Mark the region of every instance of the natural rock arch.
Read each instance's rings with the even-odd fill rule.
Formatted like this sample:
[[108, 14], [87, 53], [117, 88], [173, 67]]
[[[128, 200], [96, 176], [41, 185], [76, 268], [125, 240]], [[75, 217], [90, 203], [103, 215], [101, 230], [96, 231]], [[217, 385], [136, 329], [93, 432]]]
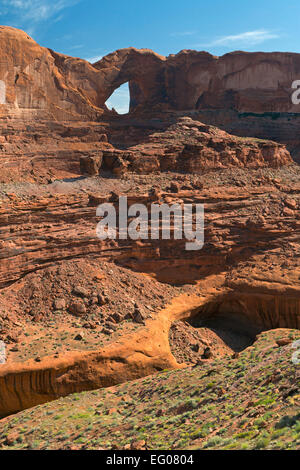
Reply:
[[116, 51], [106, 56], [92, 66], [98, 70], [104, 79], [102, 90], [103, 95], [100, 100], [104, 104], [114, 92], [117, 89], [124, 83], [129, 83], [130, 97], [130, 112], [140, 105], [143, 109], [157, 103], [163, 102], [166, 94], [164, 90], [164, 70], [163, 65], [167, 58], [158, 55], [151, 50], [145, 49], [140, 50], [133, 48], [129, 48]]
[[106, 102], [106, 106], [110, 109], [114, 109], [119, 115], [129, 114], [128, 113], [130, 109], [130, 93], [129, 84], [130, 83], [126, 82], [125, 83], [120, 86], [120, 87], [116, 89]]

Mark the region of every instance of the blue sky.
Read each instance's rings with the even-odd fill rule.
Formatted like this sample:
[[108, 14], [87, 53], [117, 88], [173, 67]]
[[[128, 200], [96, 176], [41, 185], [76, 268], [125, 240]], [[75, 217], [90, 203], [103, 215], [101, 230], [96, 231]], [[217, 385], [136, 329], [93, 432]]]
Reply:
[[[13, 26], [25, 30], [40, 44], [62, 53], [95, 61], [102, 56], [117, 49], [132, 46], [139, 48], [149, 48], [163, 55], [176, 53], [183, 49], [206, 50], [216, 55], [222, 55], [233, 50], [258, 51], [283, 51], [300, 52], [300, 0], [204, 0], [113, 0], [27, 0], [0, 0], [0, 24]], [[128, 87], [124, 86], [111, 100], [110, 105], [121, 106], [124, 113], [128, 99]]]

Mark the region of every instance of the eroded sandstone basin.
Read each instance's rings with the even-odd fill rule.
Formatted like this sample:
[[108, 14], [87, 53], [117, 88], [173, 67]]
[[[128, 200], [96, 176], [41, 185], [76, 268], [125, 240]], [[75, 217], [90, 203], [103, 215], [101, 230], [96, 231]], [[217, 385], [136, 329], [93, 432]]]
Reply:
[[[208, 323], [210, 333], [215, 332], [219, 341], [215, 341], [212, 334], [206, 336], [202, 334], [200, 341], [205, 347], [203, 353], [199, 351], [198, 365], [215, 357], [226, 356], [232, 351], [240, 351], [248, 345], [242, 342], [246, 332], [244, 328], [248, 326], [249, 345], [255, 341], [254, 333], [279, 328], [299, 328], [300, 308], [300, 295], [295, 292], [284, 292], [279, 299], [277, 294], [251, 292], [235, 294], [232, 289], [222, 286], [222, 275], [217, 279], [210, 279], [209, 286], [205, 295], [199, 293], [190, 295], [185, 294], [176, 298], [154, 318], [145, 321], [145, 326], [135, 333], [124, 336], [119, 340], [97, 351], [65, 354], [61, 358], [45, 357], [39, 360], [38, 364], [31, 361], [18, 365], [2, 366], [0, 370], [1, 402], [1, 415], [5, 416], [42, 403], [76, 392], [110, 386], [168, 369], [183, 367], [196, 361], [188, 360], [180, 365], [172, 353], [169, 340], [169, 333], [172, 322], [185, 319], [208, 322], [202, 314], [208, 309], [217, 309], [212, 316], [214, 324]], [[239, 322], [232, 323], [232, 314], [226, 311], [229, 305], [231, 310], [235, 306], [239, 306]], [[228, 349], [219, 347], [221, 342], [227, 343]], [[240, 342], [232, 345], [232, 336]], [[215, 330], [217, 316], [220, 316], [217, 330]], [[176, 356], [178, 352], [172, 343], [173, 350]], [[254, 330], [249, 330], [249, 323]], [[220, 331], [220, 321], [222, 326]], [[205, 353], [209, 349], [209, 354]]]
[[[166, 58], [149, 50], [125, 49], [113, 52], [94, 65], [39, 46], [27, 33], [8, 27], [0, 27], [0, 183], [0, 339], [6, 343], [8, 364], [0, 366], [0, 415], [4, 416], [79, 391], [101, 388], [194, 363], [199, 365], [215, 356], [235, 355], [251, 345], [260, 331], [282, 328], [299, 328], [300, 261], [299, 188], [299, 114], [290, 100], [289, 88], [299, 69], [299, 54], [234, 52], [218, 58], [204, 52], [184, 51]], [[97, 205], [104, 202], [116, 203], [120, 195], [127, 195], [129, 203], [205, 204], [205, 243], [203, 249], [195, 253], [186, 252], [184, 240], [109, 240], [101, 243], [95, 234]], [[123, 117], [107, 110], [105, 102], [116, 88], [128, 80], [131, 96], [130, 113]]]
[[[1, 367], [1, 412], [3, 416], [74, 392], [109, 386], [187, 364], [212, 360], [203, 354], [208, 346], [214, 357], [230, 356], [249, 345], [243, 342], [240, 329], [235, 329], [234, 340], [239, 339], [239, 344], [229, 344], [220, 329], [232, 338], [232, 317], [253, 326], [250, 344], [259, 331], [281, 328], [299, 328], [299, 225], [297, 217], [299, 200], [299, 179], [297, 166], [279, 170], [223, 170], [196, 176], [173, 174], [114, 177], [108, 175], [70, 182], [59, 182], [39, 187], [41, 197], [33, 196], [34, 186], [26, 184], [15, 186], [2, 186], [2, 272], [1, 337], [7, 344], [8, 364]], [[178, 241], [159, 241], [131, 243], [108, 242], [103, 245], [95, 236], [95, 210], [99, 201], [110, 199], [111, 193], [127, 193], [134, 202], [145, 201], [155, 185], [160, 185], [159, 199], [203, 201], [206, 208], [206, 242], [203, 249], [190, 257]], [[199, 336], [198, 351], [189, 351], [197, 348], [196, 341], [182, 341], [180, 337], [170, 342], [170, 330], [181, 321], [189, 323], [189, 328], [204, 328], [209, 334]], [[214, 323], [223, 320], [222, 328]]]

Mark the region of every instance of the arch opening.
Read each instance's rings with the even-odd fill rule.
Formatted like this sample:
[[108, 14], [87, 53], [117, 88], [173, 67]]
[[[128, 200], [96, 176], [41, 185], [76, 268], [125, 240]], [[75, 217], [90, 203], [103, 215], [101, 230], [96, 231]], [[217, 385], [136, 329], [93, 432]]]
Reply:
[[169, 341], [172, 352], [178, 363], [195, 363], [202, 360], [237, 354], [241, 352], [254, 344], [259, 334], [265, 331], [281, 329], [299, 329], [300, 321], [300, 299], [291, 297], [263, 295], [227, 296], [217, 301], [210, 302], [191, 312], [189, 316], [172, 324], [169, 335]]
[[130, 107], [130, 97], [129, 82], [126, 82], [116, 89], [111, 95], [108, 99], [105, 104], [109, 110], [115, 110], [116, 113], [120, 115], [124, 115], [129, 113]]

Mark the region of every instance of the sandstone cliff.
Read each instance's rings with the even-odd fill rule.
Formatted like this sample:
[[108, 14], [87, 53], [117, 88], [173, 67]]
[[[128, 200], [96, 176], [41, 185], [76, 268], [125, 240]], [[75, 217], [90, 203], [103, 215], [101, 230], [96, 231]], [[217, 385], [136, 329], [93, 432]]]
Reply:
[[[180, 171], [197, 174], [212, 169], [235, 167], [255, 168], [270, 167], [274, 168], [292, 164], [292, 159], [285, 146], [274, 142], [256, 139], [235, 137], [215, 127], [207, 125], [188, 117], [183, 117], [162, 131], [153, 133], [141, 143], [137, 145], [128, 146], [126, 150], [107, 150], [103, 152], [103, 159], [102, 168], [107, 169], [118, 175], [131, 171], [142, 174], [165, 171]], [[125, 140], [131, 136], [123, 128]]]
[[84, 120], [87, 116], [94, 117], [102, 110], [97, 108], [98, 100], [98, 92], [101, 87], [101, 79], [96, 78], [99, 74], [89, 63], [80, 59], [74, 59], [54, 52], [46, 48], [41, 47], [30, 37], [24, 32], [14, 28], [1, 26], [0, 31], [0, 81], [1, 87], [0, 116], [6, 117], [10, 116], [29, 120], [36, 118], [53, 118], [61, 120]]
[[177, 110], [185, 110], [209, 108], [214, 109], [234, 109], [240, 112], [294, 112], [299, 113], [299, 106], [292, 103], [291, 96], [293, 91], [292, 86], [293, 81], [299, 79], [300, 73], [300, 55], [295, 53], [260, 53], [233, 52], [217, 58], [206, 52], [200, 52], [192, 50], [185, 50], [175, 55], [171, 55], [167, 58], [159, 56], [151, 51], [131, 48], [117, 51], [107, 56], [93, 66], [104, 74], [109, 83], [108, 96], [111, 89], [115, 89], [121, 84], [128, 81], [131, 86], [132, 109], [139, 106], [144, 108], [150, 104], [159, 104], [164, 103]]
[[235, 52], [217, 58], [206, 52], [186, 50], [166, 58], [146, 49], [139, 50], [134, 48], [122, 49], [108, 55], [93, 65], [84, 60], [66, 56], [40, 46], [24, 32], [10, 27], [0, 26], [1, 61], [0, 68], [2, 114], [15, 109], [15, 114], [21, 116], [29, 110], [43, 111], [60, 119], [90, 115], [94, 116], [103, 109], [106, 101], [116, 88], [129, 81], [131, 96], [131, 111], [138, 107], [145, 110], [147, 106], [164, 104], [178, 110], [185, 110], [209, 108], [216, 109], [230, 108], [242, 112], [299, 112], [299, 106], [291, 104], [292, 81], [299, 79], [300, 73], [300, 55], [295, 53], [258, 53]]
[[[293, 164], [288, 150], [278, 142], [286, 142], [294, 149], [300, 146], [297, 136], [298, 111], [290, 103], [291, 81], [298, 78], [300, 63], [298, 54], [233, 53], [219, 58], [204, 52], [186, 51], [164, 58], [149, 50], [125, 49], [113, 52], [94, 65], [41, 47], [24, 32], [0, 26], [0, 183], [0, 254], [0, 337], [7, 345], [9, 363], [0, 367], [0, 417], [69, 393], [120, 383], [180, 365], [170, 349], [169, 333], [172, 322], [203, 315], [235, 314], [258, 331], [281, 327], [300, 328], [299, 263], [299, 167]], [[185, 240], [99, 240], [96, 235], [96, 207], [102, 202], [116, 202], [119, 195], [127, 195], [128, 203], [205, 204], [205, 246], [197, 253], [185, 251]], [[121, 117], [106, 109], [105, 102], [116, 88], [128, 80], [130, 86], [131, 102], [129, 116]], [[80, 330], [72, 340], [57, 333], [60, 320], [65, 334], [67, 321]], [[124, 324], [128, 320], [140, 325], [129, 336]], [[123, 280], [111, 267], [128, 270]], [[258, 133], [261, 138], [272, 136], [277, 142], [253, 139]], [[105, 263], [111, 265], [106, 276], [101, 276]], [[96, 334], [89, 343], [86, 330], [91, 330]], [[121, 334], [118, 340], [112, 335], [118, 328]], [[100, 176], [85, 179], [82, 175], [97, 175], [100, 170]], [[82, 346], [73, 350], [74, 342], [81, 342]], [[111, 343], [103, 340], [104, 336], [112, 337]], [[137, 302], [142, 297], [142, 310]], [[137, 295], [131, 288], [136, 285]]]
[[[291, 104], [292, 81], [300, 78], [300, 55], [291, 53], [256, 53], [234, 52], [217, 58], [208, 53], [186, 50], [168, 57], [162, 57], [150, 50], [130, 48], [119, 50], [108, 55], [93, 65], [84, 60], [63, 55], [40, 46], [24, 32], [10, 27], [0, 26], [0, 117], [31, 122], [36, 119], [67, 121], [99, 121], [100, 117], [110, 121], [114, 116], [105, 106], [106, 101], [121, 84], [129, 81], [130, 93], [130, 111], [133, 116], [156, 117], [171, 111], [181, 113], [196, 112], [200, 121], [218, 126], [227, 131], [238, 135], [265, 138], [288, 144], [288, 149], [299, 159], [299, 142], [297, 136], [300, 127], [299, 106]], [[0, 128], [6, 126], [5, 121]]]
[[[25, 337], [15, 338], [16, 343], [8, 345], [10, 362], [0, 367], [0, 417], [74, 392], [108, 386], [154, 373], [168, 368], [179, 367], [171, 353], [168, 336], [172, 322], [202, 314], [235, 312], [242, 318], [248, 319], [258, 330], [282, 327], [300, 328], [299, 255], [299, 176], [293, 168], [282, 168], [277, 175], [277, 179], [272, 178], [272, 170], [227, 170], [220, 181], [216, 174], [203, 176], [196, 186], [191, 175], [172, 177], [171, 187], [155, 194], [161, 202], [205, 203], [206, 213], [205, 248], [197, 252], [185, 252], [183, 240], [110, 241], [100, 242], [95, 235], [95, 209], [99, 203], [110, 200], [109, 182], [103, 179], [97, 193], [83, 192], [68, 193], [33, 196], [26, 194], [10, 194], [3, 198], [1, 209], [0, 282], [1, 293], [0, 335], [9, 344], [16, 329], [22, 329], [20, 336], [35, 324], [39, 329], [39, 344], [48, 336], [48, 341], [55, 341], [51, 322], [57, 324], [59, 314], [51, 304], [63, 294], [57, 294], [62, 276], [57, 270], [50, 279], [46, 268], [56, 266], [60, 272], [65, 269], [72, 285], [74, 276], [67, 267], [67, 261], [82, 259], [86, 265], [95, 262], [93, 276], [89, 276], [93, 289], [100, 288], [93, 277], [101, 274], [105, 260], [113, 261], [147, 275], [138, 289], [144, 290], [149, 304], [151, 297], [146, 287], [147, 277], [156, 278], [167, 292], [171, 284], [192, 286], [189, 295], [178, 295], [166, 309], [153, 309], [145, 327], [128, 335], [123, 331], [122, 337], [100, 348], [98, 335], [94, 351], [66, 351], [61, 343], [56, 355], [48, 355], [41, 349], [38, 357], [32, 354], [29, 360]], [[116, 182], [123, 194], [127, 194], [129, 203], [150, 203], [148, 189], [152, 175], [139, 182], [142, 191], [137, 195], [137, 180], [133, 180], [134, 193], [128, 193], [127, 178]], [[93, 319], [95, 311], [88, 292], [86, 308], [81, 318], [74, 317], [82, 326]], [[117, 279], [123, 292], [119, 293], [125, 300], [122, 322], [130, 310], [129, 285]], [[116, 300], [111, 291], [108, 307], [110, 316], [115, 313]], [[31, 286], [49, 286], [41, 298]], [[22, 363], [13, 362], [17, 347], [23, 355]], [[96, 316], [101, 322], [104, 315], [103, 308], [97, 305]], [[71, 289], [68, 284], [63, 298], [71, 298]], [[111, 270], [106, 274], [109, 283], [115, 273]], [[61, 314], [65, 325], [68, 312], [64, 310]], [[95, 330], [102, 335], [102, 325]], [[164, 181], [157, 179], [160, 188]], [[243, 186], [243, 177], [249, 182]], [[33, 336], [27, 340], [34, 342]]]

